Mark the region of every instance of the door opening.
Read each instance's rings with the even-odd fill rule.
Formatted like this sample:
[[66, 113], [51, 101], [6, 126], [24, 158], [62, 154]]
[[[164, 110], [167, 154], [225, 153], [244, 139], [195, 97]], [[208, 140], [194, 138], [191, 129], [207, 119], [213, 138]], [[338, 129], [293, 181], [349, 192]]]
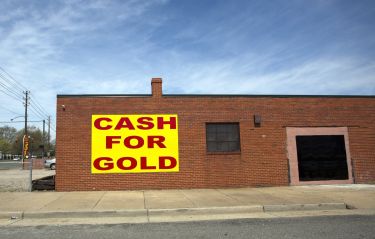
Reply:
[[346, 153], [344, 135], [318, 135], [308, 136], [296, 136], [297, 152], [298, 163], [299, 179], [301, 181], [337, 180], [348, 180], [348, 173]]
[[349, 137], [347, 127], [286, 127], [287, 141], [287, 155], [289, 162], [289, 177], [291, 185], [333, 184], [342, 184], [353, 183], [353, 176], [349, 146]]

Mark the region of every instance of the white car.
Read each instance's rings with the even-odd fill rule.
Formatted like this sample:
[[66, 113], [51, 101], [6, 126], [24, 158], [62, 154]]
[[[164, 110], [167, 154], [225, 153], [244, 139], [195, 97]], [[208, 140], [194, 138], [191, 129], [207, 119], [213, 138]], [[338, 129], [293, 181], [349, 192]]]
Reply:
[[53, 159], [49, 159], [45, 160], [44, 167], [46, 168], [50, 168], [51, 170], [55, 170], [56, 168], [56, 158], [51, 158]]
[[19, 161], [21, 159], [17, 157], [12, 159], [14, 160], [12, 161]]

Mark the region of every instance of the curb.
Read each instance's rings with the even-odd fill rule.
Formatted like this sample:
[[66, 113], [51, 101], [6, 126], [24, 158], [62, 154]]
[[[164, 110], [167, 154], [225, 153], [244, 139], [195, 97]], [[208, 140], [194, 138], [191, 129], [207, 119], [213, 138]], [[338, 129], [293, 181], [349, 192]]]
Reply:
[[333, 210], [348, 209], [348, 206], [344, 203], [321, 203], [319, 204], [295, 204], [275, 205], [265, 205], [263, 206], [264, 210], [264, 212], [271, 212], [290, 211], [295, 211], [316, 210]]
[[170, 216], [177, 215], [209, 215], [228, 214], [251, 213], [257, 213], [264, 212], [263, 210], [263, 206], [259, 205], [255, 205], [253, 206], [242, 206], [224, 207], [220, 207], [198, 208], [191, 208], [169, 209], [149, 209], [148, 211], [148, 215], [151, 216], [161, 216], [166, 215]]
[[22, 219], [23, 217], [23, 212], [21, 211], [16, 211], [14, 212], [0, 212], [0, 219]]
[[163, 216], [186, 215], [207, 215], [238, 214], [261, 213], [273, 212], [290, 211], [326, 210], [340, 210], [349, 208], [345, 203], [323, 203], [319, 204], [294, 204], [272, 205], [260, 205], [244, 206], [222, 207], [194, 208], [161, 209], [148, 209], [126, 210], [96, 211], [48, 211], [44, 212], [36, 211], [29, 211], [21, 212], [23, 211], [9, 212], [0, 212], [0, 219], [32, 219], [55, 218], [87, 218], [110, 217], [138, 217]]
[[147, 216], [147, 210], [145, 209], [141, 209], [137, 210], [124, 210], [102, 211], [61, 211], [35, 212], [24, 212], [23, 214], [23, 218], [31, 219], [52, 218], [84, 218], [107, 217], [128, 217]]

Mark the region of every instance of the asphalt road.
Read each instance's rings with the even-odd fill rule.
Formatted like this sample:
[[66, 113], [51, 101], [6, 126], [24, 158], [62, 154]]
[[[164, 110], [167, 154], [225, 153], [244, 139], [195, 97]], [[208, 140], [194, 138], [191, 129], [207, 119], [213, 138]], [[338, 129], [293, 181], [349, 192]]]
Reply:
[[0, 170], [15, 169], [20, 168], [22, 167], [22, 163], [21, 161], [5, 160], [0, 160]]
[[258, 219], [249, 219], [218, 221], [188, 222], [182, 223], [160, 223], [138, 224], [96, 225], [45, 226], [25, 227], [17, 227], [9, 226], [0, 228], [0, 238], [5, 239], [16, 239], [73, 238], [87, 239], [112, 238], [158, 238], [162, 239], [167, 238], [271, 238], [317, 238], [315, 239], [327, 238], [331, 239], [338, 238], [375, 238], [375, 215], [373, 216], [335, 216], [292, 218]]

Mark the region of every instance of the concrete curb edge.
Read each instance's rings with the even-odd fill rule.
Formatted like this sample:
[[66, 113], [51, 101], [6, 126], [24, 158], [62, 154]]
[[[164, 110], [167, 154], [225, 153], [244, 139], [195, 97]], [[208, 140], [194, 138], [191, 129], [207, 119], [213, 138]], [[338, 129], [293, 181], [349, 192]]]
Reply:
[[325, 210], [338, 210], [349, 209], [345, 203], [322, 203], [320, 204], [292, 204], [270, 205], [235, 206], [229, 207], [218, 207], [196, 208], [186, 208], [164, 209], [143, 209], [96, 211], [48, 211], [44, 212], [38, 211], [24, 211], [4, 212], [0, 212], [0, 219], [31, 219], [54, 218], [80, 218], [103, 217], [138, 217], [145, 216], [143, 217], [169, 215], [207, 215], [230, 214], [262, 213], [271, 212], [290, 211]]
[[319, 204], [297, 204], [269, 205], [265, 205], [263, 206], [264, 212], [269, 212], [288, 211], [296, 211], [317, 210], [333, 210], [348, 209], [348, 208], [347, 204], [343, 203], [321, 203]]

